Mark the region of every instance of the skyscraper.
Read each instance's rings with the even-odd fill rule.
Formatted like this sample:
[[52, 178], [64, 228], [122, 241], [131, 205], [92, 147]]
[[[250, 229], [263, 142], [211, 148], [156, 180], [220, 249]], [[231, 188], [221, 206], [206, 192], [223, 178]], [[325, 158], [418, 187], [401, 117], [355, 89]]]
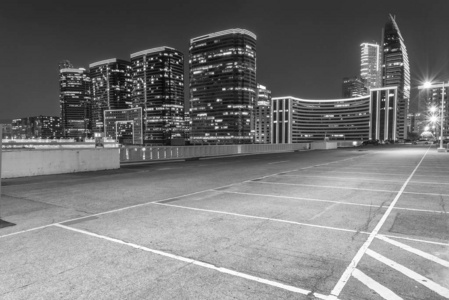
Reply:
[[246, 29], [230, 29], [190, 39], [190, 105], [192, 125], [191, 136], [191, 142], [196, 143], [210, 142], [216, 144], [249, 143], [253, 142], [251, 131], [251, 120], [256, 99], [257, 88], [256, 77], [256, 35]]
[[397, 99], [398, 103], [397, 116], [396, 138], [401, 139], [407, 139], [407, 116], [409, 108], [410, 94], [410, 70], [408, 56], [405, 44], [394, 16], [390, 14], [388, 20], [383, 29], [382, 36], [382, 87], [390, 87], [397, 86]]
[[114, 58], [111, 59], [103, 60], [89, 65], [91, 82], [92, 82], [92, 128], [94, 132], [104, 132], [104, 110], [119, 109], [125, 109], [131, 107], [132, 75], [131, 63], [127, 61]]
[[254, 132], [254, 142], [257, 143], [267, 144], [270, 143], [270, 134], [271, 130], [270, 126], [271, 122], [271, 91], [264, 86], [259, 84], [257, 86], [257, 98], [254, 111], [254, 115], [253, 119], [254, 125], [253, 124]]
[[[423, 118], [425, 118], [425, 123], [435, 133], [438, 138], [440, 134], [441, 110], [443, 87], [424, 89], [419, 91], [418, 106], [419, 111], [423, 114]], [[448, 99], [449, 91], [449, 87], [445, 87], [444, 90], [443, 115], [443, 136], [448, 136], [449, 134], [448, 127], [449, 129], [449, 103]]]
[[375, 44], [367, 43], [361, 43], [361, 78], [366, 81], [366, 86], [368, 89], [380, 87], [381, 84], [380, 79], [380, 54], [379, 45]]
[[367, 95], [366, 81], [360, 77], [359, 76], [356, 76], [352, 77], [347, 77], [343, 78], [342, 89], [342, 97], [345, 98], [350, 98], [359, 97]]
[[184, 57], [181, 52], [173, 48], [163, 46], [142, 51], [131, 54], [131, 60], [133, 72], [133, 106], [138, 106], [143, 108], [143, 138], [145, 144], [164, 144], [169, 145], [173, 139], [183, 138], [184, 108]]
[[85, 69], [81, 68], [62, 68], [60, 71], [59, 82], [60, 80], [60, 101], [61, 123], [63, 137], [80, 139], [92, 136], [91, 135], [91, 81]]

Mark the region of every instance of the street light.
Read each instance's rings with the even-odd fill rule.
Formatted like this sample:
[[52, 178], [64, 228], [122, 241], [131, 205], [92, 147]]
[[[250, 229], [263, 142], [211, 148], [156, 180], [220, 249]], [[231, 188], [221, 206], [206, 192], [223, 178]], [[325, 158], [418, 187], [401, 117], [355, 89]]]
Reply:
[[[444, 109], [444, 101], [445, 89], [445, 85], [444, 81], [441, 83], [433, 84], [430, 82], [425, 82], [423, 86], [419, 86], [418, 89], [440, 88], [442, 88], [441, 107], [440, 118], [441, 116], [440, 125], [440, 146], [437, 151], [440, 152], [446, 152], [444, 148], [443, 147], [443, 135]], [[430, 107], [432, 112], [432, 108], [436, 111], [436, 107]], [[445, 84], [449, 86], [449, 82]]]

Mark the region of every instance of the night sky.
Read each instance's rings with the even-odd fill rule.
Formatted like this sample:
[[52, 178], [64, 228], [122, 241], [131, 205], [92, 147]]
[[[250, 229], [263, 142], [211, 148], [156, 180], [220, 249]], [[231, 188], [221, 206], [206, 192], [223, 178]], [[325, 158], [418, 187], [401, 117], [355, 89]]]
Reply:
[[174, 47], [185, 54], [187, 78], [189, 40], [194, 37], [231, 28], [245, 28], [257, 34], [257, 81], [272, 90], [273, 96], [289, 95], [309, 99], [330, 99], [341, 98], [341, 82], [343, 77], [360, 75], [360, 43], [365, 42], [380, 42], [382, 28], [386, 21], [389, 13], [394, 14], [406, 44], [411, 65], [412, 81], [412, 111], [416, 100], [416, 86], [428, 78], [449, 81], [449, 0], [383, 0], [363, 1], [359, 0], [269, 1], [230, 0], [222, 1], [207, 0], [153, 1], [79, 0], [75, 1], [33, 0], [0, 0], [0, 87], [0, 122], [28, 116], [43, 115], [59, 116], [59, 98], [58, 63], [64, 59], [70, 60], [74, 66], [88, 68], [89, 63], [111, 58], [129, 59], [131, 53], [159, 46]]

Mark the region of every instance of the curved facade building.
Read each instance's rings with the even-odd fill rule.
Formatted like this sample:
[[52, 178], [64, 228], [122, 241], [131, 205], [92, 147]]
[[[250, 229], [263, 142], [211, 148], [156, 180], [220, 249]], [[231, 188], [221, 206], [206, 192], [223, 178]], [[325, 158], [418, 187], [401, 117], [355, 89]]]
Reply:
[[327, 138], [331, 140], [368, 140], [370, 132], [370, 96], [364, 96], [355, 98], [326, 100], [312, 100], [296, 98], [291, 96], [272, 98], [272, 113], [271, 142], [275, 144], [284, 143], [297, 143], [306, 141], [323, 140]]

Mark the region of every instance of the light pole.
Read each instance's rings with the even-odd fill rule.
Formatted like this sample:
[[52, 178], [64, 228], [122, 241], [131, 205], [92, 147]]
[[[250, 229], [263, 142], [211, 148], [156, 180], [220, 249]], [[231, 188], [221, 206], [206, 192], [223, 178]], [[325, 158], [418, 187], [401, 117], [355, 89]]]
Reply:
[[445, 83], [444, 81], [441, 83], [433, 84], [429, 82], [425, 82], [423, 86], [419, 86], [418, 89], [440, 88], [442, 88], [441, 106], [440, 117], [440, 147], [438, 148], [438, 152], [446, 152], [446, 151], [443, 146], [443, 132], [444, 112], [444, 103], [445, 87]]

